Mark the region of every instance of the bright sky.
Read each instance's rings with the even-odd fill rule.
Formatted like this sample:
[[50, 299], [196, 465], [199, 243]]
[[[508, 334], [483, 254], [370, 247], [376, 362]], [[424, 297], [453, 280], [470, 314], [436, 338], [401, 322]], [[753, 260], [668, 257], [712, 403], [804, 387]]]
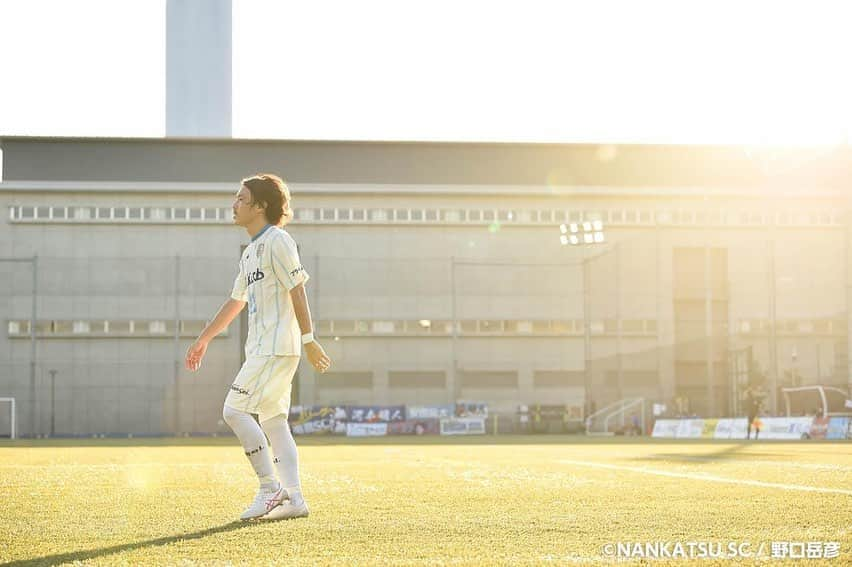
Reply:
[[[243, 138], [651, 143], [836, 144], [852, 138], [851, 7], [847, 1], [665, 0], [357, 0], [234, 0], [233, 134]], [[0, 135], [163, 136], [165, 132], [165, 0], [3, 0], [0, 4]]]

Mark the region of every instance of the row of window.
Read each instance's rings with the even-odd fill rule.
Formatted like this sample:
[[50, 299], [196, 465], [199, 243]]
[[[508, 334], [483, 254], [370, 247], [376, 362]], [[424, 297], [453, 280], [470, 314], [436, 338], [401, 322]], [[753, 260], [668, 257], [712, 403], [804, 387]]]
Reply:
[[[775, 332], [783, 334], [845, 334], [847, 329], [847, 321], [840, 319], [785, 319], [776, 321]], [[745, 334], [761, 335], [771, 333], [772, 325], [770, 319], [746, 319], [740, 321], [740, 333]]]
[[[41, 337], [54, 336], [58, 337], [73, 336], [91, 336], [174, 337], [176, 321], [172, 320], [99, 320], [36, 320], [35, 334]], [[208, 322], [203, 320], [182, 320], [176, 323], [179, 325], [178, 334], [182, 337], [197, 337], [202, 331]], [[9, 320], [7, 329], [9, 337], [30, 337], [30, 320]], [[227, 336], [227, 329], [219, 335]]]
[[[34, 332], [39, 336], [137, 336], [143, 337], [174, 336], [176, 322], [172, 320], [38, 320]], [[325, 336], [397, 335], [452, 336], [454, 323], [448, 320], [425, 320], [320, 320], [316, 322], [318, 334]], [[563, 320], [457, 320], [456, 332], [461, 335], [578, 335], [585, 333], [583, 319]], [[848, 324], [843, 320], [820, 319], [787, 319], [776, 321], [776, 334], [844, 334]], [[657, 321], [653, 319], [626, 319], [620, 321], [620, 330], [623, 335], [654, 336], [657, 332]], [[740, 334], [768, 334], [771, 329], [771, 321], [764, 319], [748, 319], [739, 321]], [[614, 319], [591, 320], [590, 329], [592, 335], [616, 335], [619, 331], [619, 321]], [[183, 320], [179, 323], [179, 337], [197, 337], [208, 322], [202, 320]], [[8, 333], [10, 337], [26, 337], [30, 335], [30, 320], [9, 320]], [[221, 334], [227, 337], [227, 330]]]
[[[837, 226], [843, 223], [843, 212], [835, 210], [809, 211], [777, 211], [669, 210], [635, 209], [571, 210], [538, 209], [534, 210], [418, 208], [300, 208], [295, 210], [296, 220], [306, 223], [413, 223], [470, 224], [547, 225], [587, 221], [600, 221], [612, 225], [702, 225], [747, 226], [777, 225], [784, 226]], [[231, 207], [151, 207], [41, 206], [16, 205], [10, 207], [10, 220], [16, 222], [117, 222], [126, 223], [141, 222], [164, 223], [229, 223], [233, 220]]]
[[[38, 320], [35, 331], [37, 336], [175, 336], [175, 320]], [[425, 320], [320, 320], [316, 322], [318, 335], [326, 336], [398, 335], [452, 336], [453, 332], [453, 323], [447, 320]], [[463, 320], [456, 322], [457, 334], [464, 335], [583, 335], [583, 320]], [[649, 319], [621, 320], [621, 332], [628, 335], [654, 335], [657, 331], [656, 321]], [[207, 322], [197, 320], [179, 322], [179, 335], [183, 337], [196, 337], [203, 329]], [[618, 322], [612, 319], [591, 322], [591, 333], [597, 335], [618, 333]], [[12, 337], [28, 337], [30, 333], [30, 322], [26, 320], [9, 320], [7, 333]]]
[[[384, 334], [407, 335], [432, 335], [449, 336], [453, 334], [453, 322], [448, 320], [322, 320], [317, 323], [317, 332], [324, 335], [380, 335]], [[578, 335], [584, 333], [583, 319], [571, 320], [462, 320], [456, 322], [456, 333], [464, 335]], [[656, 321], [649, 319], [621, 320], [621, 329], [623, 334], [652, 335], [657, 332]], [[600, 321], [592, 321], [590, 326], [592, 334], [614, 334], [618, 332], [617, 320], [611, 319]]]

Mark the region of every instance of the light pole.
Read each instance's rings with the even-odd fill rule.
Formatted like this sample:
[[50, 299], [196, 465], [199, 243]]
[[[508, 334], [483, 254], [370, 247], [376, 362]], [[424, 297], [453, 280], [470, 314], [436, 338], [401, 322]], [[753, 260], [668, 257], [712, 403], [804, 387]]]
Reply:
[[564, 246], [584, 246], [584, 255], [582, 259], [583, 299], [584, 359], [584, 391], [585, 401], [584, 405], [587, 409], [585, 419], [591, 414], [591, 384], [592, 380], [590, 367], [592, 354], [591, 347], [590, 288], [591, 288], [589, 262], [609, 252], [607, 251], [590, 258], [585, 258], [585, 249], [596, 244], [603, 244], [605, 240], [602, 221], [597, 220], [578, 223], [560, 224], [560, 243]]
[[54, 369], [50, 369], [49, 373], [51, 377], [51, 398], [50, 409], [51, 413], [50, 424], [50, 435], [52, 439], [55, 435], [55, 378], [58, 371]]

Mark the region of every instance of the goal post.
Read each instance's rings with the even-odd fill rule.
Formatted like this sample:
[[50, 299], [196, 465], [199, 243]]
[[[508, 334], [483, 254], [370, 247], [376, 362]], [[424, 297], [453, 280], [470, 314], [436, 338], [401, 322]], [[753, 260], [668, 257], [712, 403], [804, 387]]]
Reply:
[[[9, 435], [11, 439], [17, 439], [17, 434], [16, 427], [17, 423], [16, 418], [16, 400], [12, 397], [0, 397], [0, 408], [6, 407], [7, 402], [9, 409], [7, 413], [10, 425], [9, 430], [10, 431]], [[0, 422], [5, 421], [1, 416], [0, 418]], [[4, 410], [0, 409], [0, 413]]]

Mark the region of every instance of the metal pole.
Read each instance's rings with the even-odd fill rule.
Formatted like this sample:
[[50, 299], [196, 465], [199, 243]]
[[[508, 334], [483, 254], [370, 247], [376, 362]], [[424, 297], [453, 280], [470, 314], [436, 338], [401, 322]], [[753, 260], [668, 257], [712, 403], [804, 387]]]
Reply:
[[715, 403], [714, 378], [713, 341], [712, 292], [711, 271], [712, 267], [710, 246], [706, 243], [705, 248], [705, 268], [704, 272], [705, 288], [705, 312], [706, 354], [707, 390], [707, 417], [711, 417], [715, 416]]
[[622, 344], [621, 297], [620, 266], [620, 248], [618, 243], [614, 243], [615, 261], [615, 288], [616, 300], [615, 304], [616, 312], [616, 354], [617, 372], [618, 394], [619, 399], [624, 399]]
[[51, 402], [50, 406], [51, 410], [50, 425], [50, 436], [53, 437], [55, 436], [55, 378], [58, 371], [54, 369], [49, 371], [51, 378]]
[[174, 411], [173, 419], [175, 436], [180, 433], [180, 424], [179, 420], [180, 410], [180, 394], [179, 371], [180, 347], [179, 343], [180, 331], [179, 288], [180, 276], [180, 256], [176, 255], [174, 259], [175, 263], [174, 272], [175, 276], [174, 285], [174, 292], [175, 296], [174, 303], [174, 351], [173, 372], [175, 393], [174, 398]]
[[776, 297], [775, 256], [774, 241], [772, 237], [767, 243], [768, 273], [768, 283], [769, 291], [768, 295], [769, 303], [769, 317], [770, 321], [769, 338], [769, 347], [770, 363], [769, 378], [770, 384], [769, 401], [772, 414], [777, 416], [778, 364], [777, 341], [776, 326], [777, 328], [776, 311]]
[[591, 338], [590, 297], [590, 275], [589, 260], [585, 258], [582, 259], [583, 283], [583, 307], [584, 329], [584, 372], [586, 403], [588, 410], [587, 419], [592, 413], [592, 375], [590, 366], [591, 364]]
[[452, 337], [451, 343], [452, 357], [450, 373], [453, 386], [452, 391], [454, 400], [449, 400], [454, 403], [458, 398], [460, 394], [460, 390], [458, 382], [458, 374], [457, 369], [458, 365], [457, 352], [458, 327], [456, 297], [456, 262], [454, 256], [450, 258], [451, 262], [451, 315]]
[[36, 333], [37, 301], [38, 296], [37, 285], [37, 275], [38, 257], [36, 254], [32, 259], [32, 308], [30, 324], [30, 340], [31, 344], [30, 361], [30, 435], [36, 437], [37, 410], [36, 393], [36, 364], [37, 360]]

